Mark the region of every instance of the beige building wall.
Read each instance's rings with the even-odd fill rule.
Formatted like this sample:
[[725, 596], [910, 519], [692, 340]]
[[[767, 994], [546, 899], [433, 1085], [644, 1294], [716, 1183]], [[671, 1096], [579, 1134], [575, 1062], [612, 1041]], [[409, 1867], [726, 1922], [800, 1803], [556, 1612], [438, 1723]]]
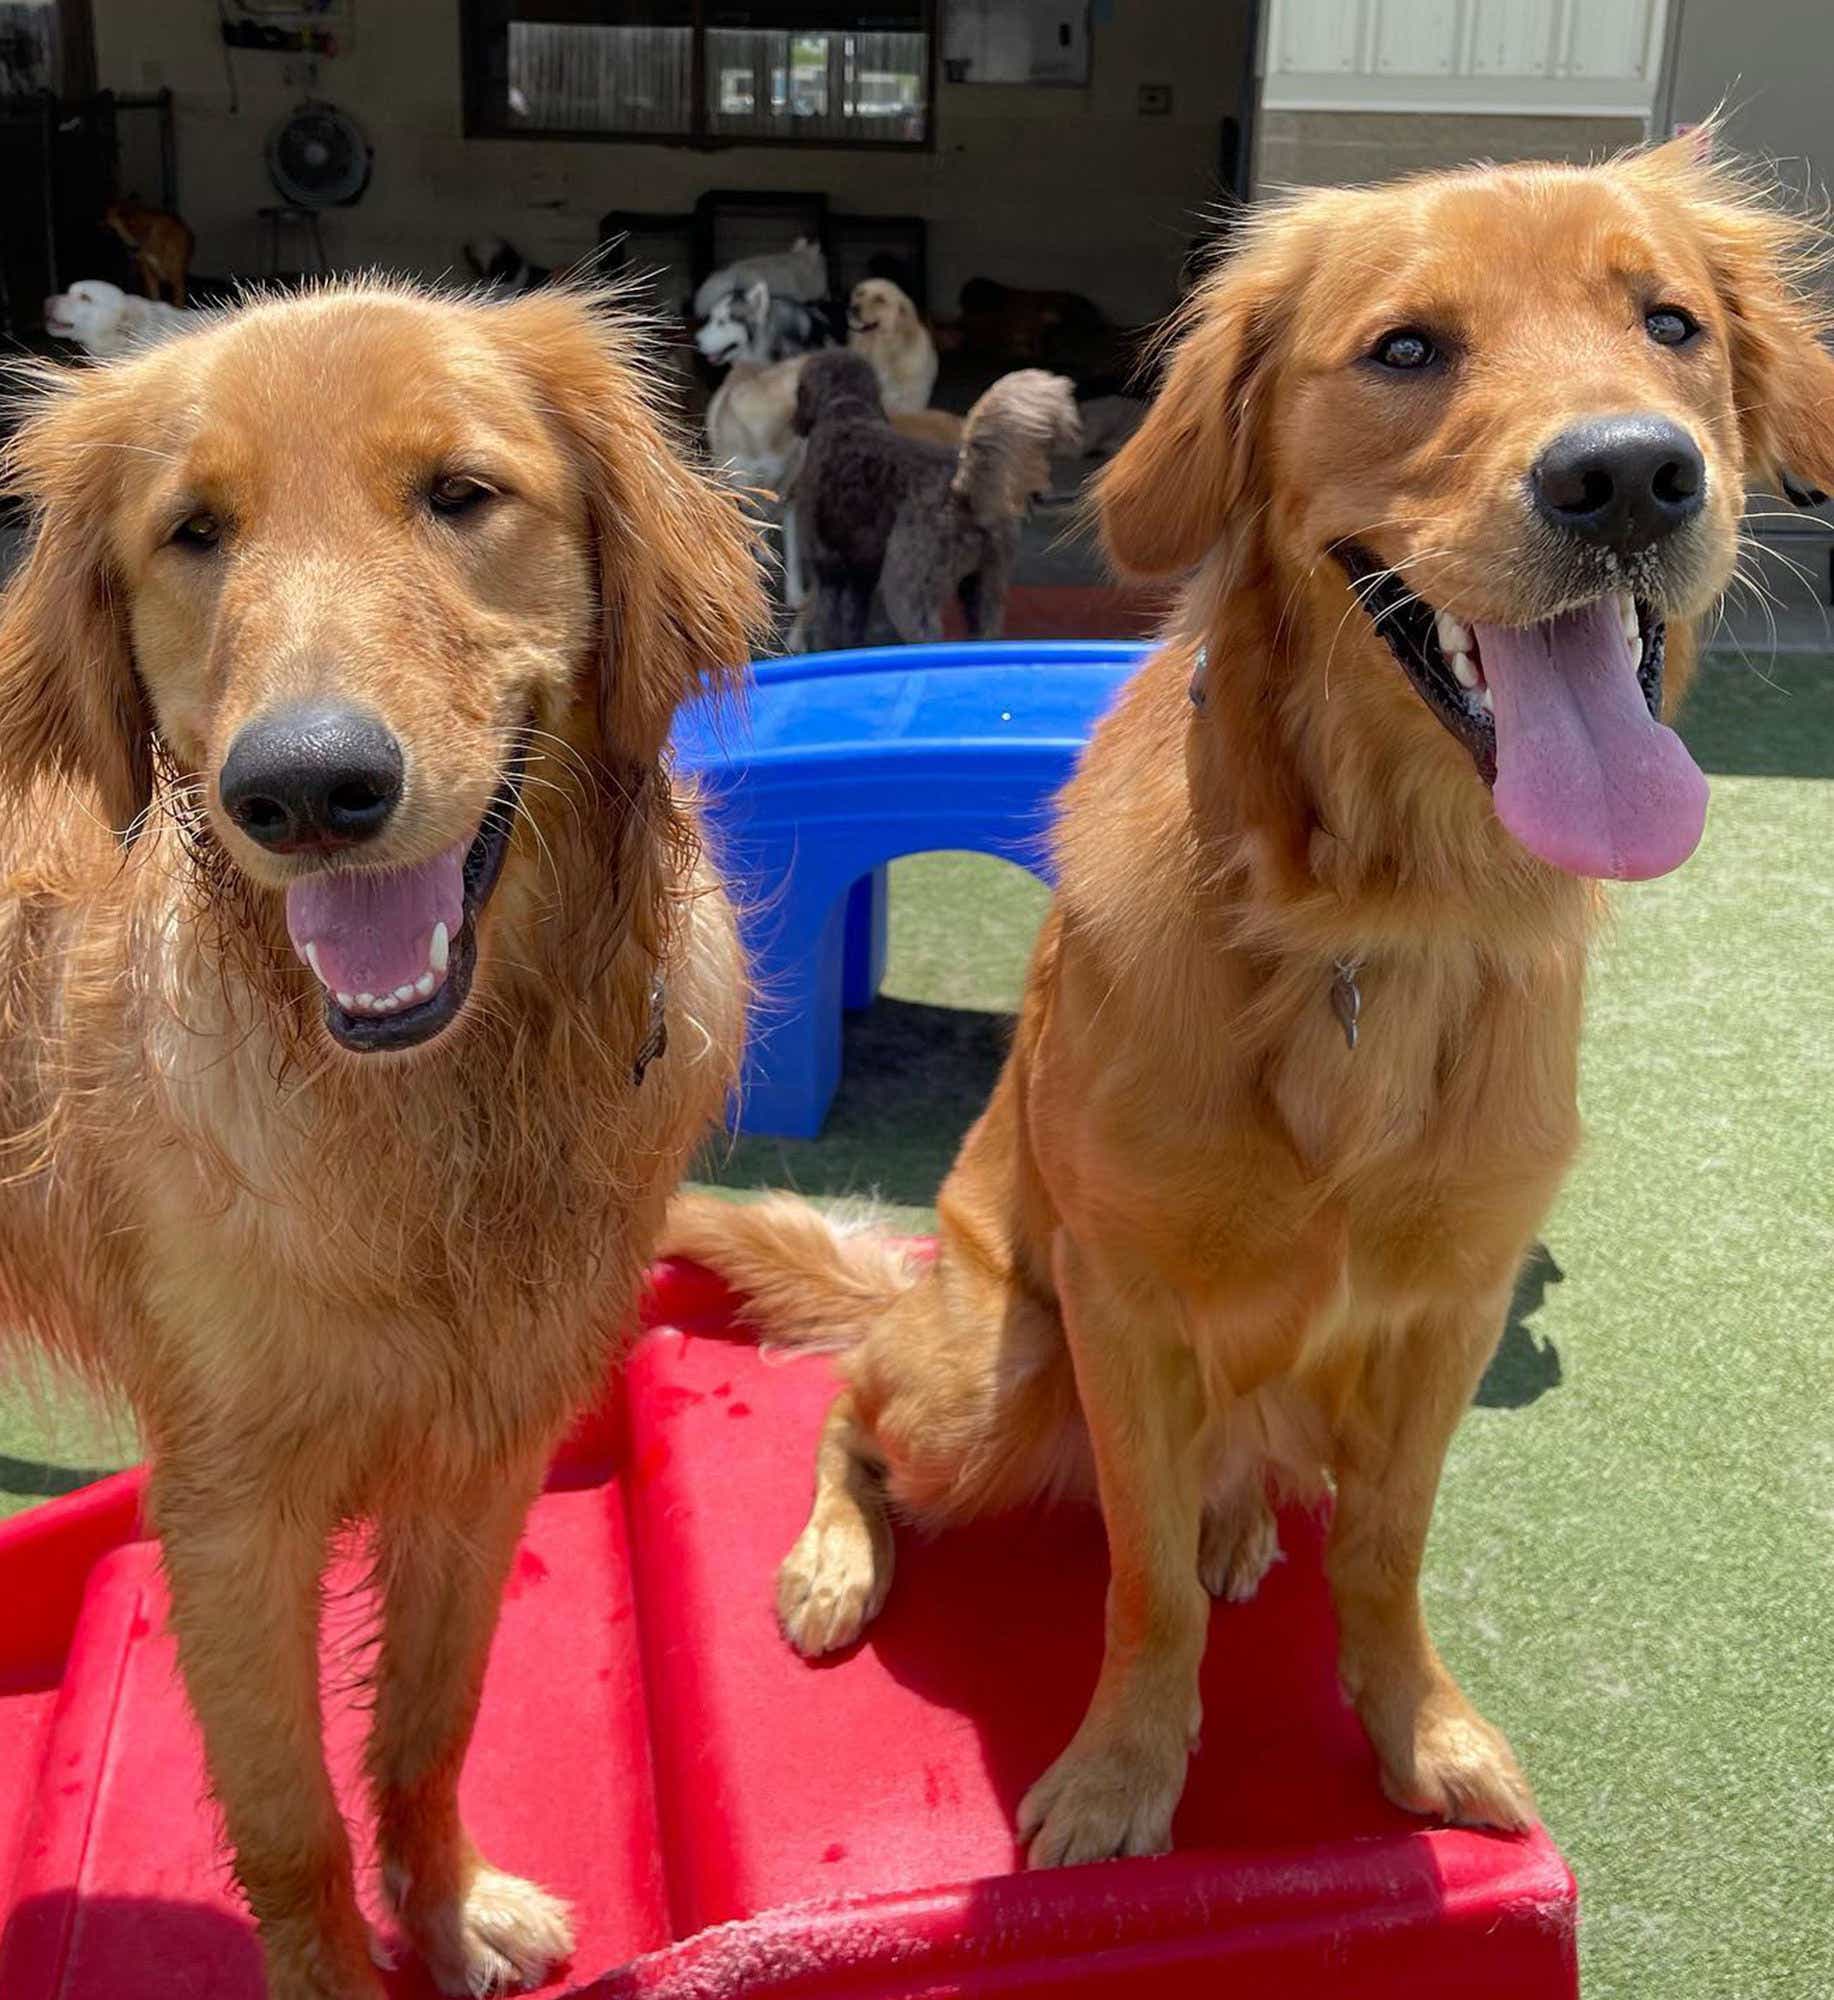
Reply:
[[[826, 189], [839, 210], [922, 215], [929, 220], [932, 305], [948, 311], [966, 277], [981, 273], [1015, 285], [1076, 288], [1122, 323], [1154, 318], [1174, 301], [1179, 263], [1214, 194], [1220, 120], [1234, 110], [1245, 55], [1246, 7], [1237, 0], [1130, 0], [1094, 29], [1092, 81], [1086, 88], [939, 85], [937, 150], [926, 155], [743, 147], [720, 150], [463, 137], [458, 0], [368, 0], [358, 8], [354, 49], [323, 65], [316, 92], [355, 114], [375, 143], [375, 178], [358, 206], [326, 216], [327, 246], [339, 266], [383, 265], [433, 276], [460, 266], [462, 240], [479, 232], [504, 234], [536, 262], [565, 263], [595, 246], [597, 218], [609, 209], [685, 210], [706, 187]], [[263, 251], [254, 212], [273, 197], [262, 160], [267, 131], [304, 90], [293, 58], [237, 51], [233, 99], [213, 8], [198, 0], [96, 0], [98, 65], [105, 88], [174, 89], [183, 205], [198, 238], [197, 268], [205, 273], [258, 272]], [[1136, 104], [1141, 83], [1171, 86], [1171, 115], [1141, 116]]]
[[1680, 11], [1671, 36], [1672, 62], [1666, 106], [1669, 121], [1697, 121], [1724, 102], [1729, 142], [1736, 148], [1776, 159], [1791, 184], [1821, 186], [1834, 176], [1834, 0], [1670, 0]]
[[1285, 186], [1341, 185], [1375, 181], [1426, 168], [1451, 167], [1478, 161], [1541, 159], [1582, 162], [1639, 142], [1644, 133], [1641, 121], [1612, 117], [1524, 116], [1436, 111], [1379, 113], [1348, 111], [1266, 111], [1261, 117], [1256, 154], [1255, 188], [1264, 193]]

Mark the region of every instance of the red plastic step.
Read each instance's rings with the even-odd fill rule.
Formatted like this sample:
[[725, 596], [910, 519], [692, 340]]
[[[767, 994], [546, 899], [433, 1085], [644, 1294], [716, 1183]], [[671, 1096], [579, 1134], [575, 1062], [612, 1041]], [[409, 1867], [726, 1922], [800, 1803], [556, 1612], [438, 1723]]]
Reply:
[[[1251, 1606], [1218, 1607], [1205, 1674], [1205, 1735], [1169, 1857], [1038, 1875], [1014, 1872], [1013, 1807], [1072, 1732], [1097, 1670], [1105, 1559], [1093, 1511], [1030, 1512], [935, 1538], [901, 1533], [891, 1603], [859, 1648], [817, 1667], [788, 1652], [771, 1615], [773, 1571], [806, 1512], [815, 1433], [832, 1384], [825, 1361], [761, 1356], [734, 1328], [733, 1301], [702, 1272], [664, 1266], [622, 1391], [580, 1427], [533, 1513], [497, 1639], [464, 1786], [467, 1815], [491, 1857], [568, 1897], [578, 1917], [580, 1952], [547, 1990], [585, 2000], [891, 2000], [891, 1996], [1188, 1999], [1228, 1989], [1383, 2000], [1468, 1990], [1495, 2000], [1570, 2000], [1576, 1992], [1573, 1882], [1545, 1832], [1515, 1840], [1424, 1826], [1382, 1800], [1367, 1743], [1337, 1688], [1317, 1521], [1284, 1520], [1286, 1555]], [[0, 1993], [7, 2000], [127, 2000], [184, 1993], [259, 2000], [252, 1927], [234, 1899], [203, 1791], [199, 1745], [175, 1676], [155, 1547], [136, 1537], [137, 1484], [127, 1479], [36, 1511], [0, 1532], [0, 1695]], [[331, 1757], [355, 1825], [358, 1729], [346, 1651], [363, 1606], [336, 1589], [326, 1676]], [[411, 1964], [388, 1981], [398, 2000], [432, 1991]]]
[[[213, 1813], [206, 1807], [201, 1745], [178, 1683], [155, 1547], [135, 1541], [104, 1557], [92, 1574], [24, 1837], [0, 1959], [0, 1992], [10, 2000], [124, 2000], [133, 1995], [207, 1991], [214, 2000], [260, 2000], [262, 1985], [252, 1925], [230, 1888]], [[614, 1488], [547, 1495], [534, 1508], [507, 1598], [462, 1791], [469, 1821], [484, 1850], [503, 1867], [534, 1877], [575, 1905], [582, 1966], [614, 1966], [669, 1939], [621, 1506]], [[332, 1580], [325, 1687], [331, 1764], [353, 1825], [363, 1825], [357, 1774], [363, 1716], [354, 1690], [353, 1652], [367, 1622], [354, 1566]], [[392, 1984], [403, 1997], [434, 1990], [413, 1966]], [[388, 1935], [372, 1892], [370, 1918]]]
[[806, 1515], [814, 1444], [833, 1381], [823, 1360], [764, 1356], [728, 1337], [728, 1305], [684, 1276], [656, 1305], [689, 1331], [653, 1331], [630, 1360], [627, 1475], [673, 1908], [680, 1931], [728, 1927], [691, 1957], [700, 1983], [685, 1986], [683, 1953], [594, 1992], [1095, 1994], [1140, 1977], [1152, 1994], [1214, 1993], [1217, 1975], [1265, 1972], [1291, 1994], [1353, 1992], [1365, 2000], [1472, 1989], [1501, 2000], [1541, 2000], [1575, 1991], [1572, 1879], [1544, 1832], [1520, 1840], [1426, 1826], [1384, 1800], [1368, 1743], [1336, 1684], [1334, 1624], [1321, 1568], [1322, 1524], [1297, 1513], [1282, 1519], [1285, 1554], [1251, 1605], [1216, 1608], [1204, 1676], [1205, 1736], [1176, 1825], [1177, 1857], [1017, 1877], [1012, 1822], [1019, 1798], [1073, 1734], [1099, 1667], [1106, 1556], [1093, 1509], [1035, 1510], [933, 1538], [901, 1533], [890, 1602], [859, 1648], [832, 1663], [805, 1664], [776, 1635], [771, 1579]]

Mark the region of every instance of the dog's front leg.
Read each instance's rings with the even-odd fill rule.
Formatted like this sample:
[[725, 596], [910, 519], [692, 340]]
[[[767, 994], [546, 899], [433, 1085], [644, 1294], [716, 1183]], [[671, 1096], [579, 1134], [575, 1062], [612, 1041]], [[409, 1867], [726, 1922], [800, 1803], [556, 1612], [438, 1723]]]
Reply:
[[538, 1982], [573, 1950], [566, 1908], [537, 1887], [491, 1867], [473, 1845], [460, 1819], [457, 1792], [509, 1566], [546, 1453], [526, 1465], [501, 1470], [451, 1497], [414, 1496], [413, 1511], [384, 1516], [378, 1531], [384, 1622], [374, 1722], [367, 1755], [385, 1887], [406, 1932], [443, 1992], [473, 1996]]
[[1103, 1665], [1089, 1709], [1071, 1744], [1021, 1803], [1017, 1825], [1034, 1867], [1160, 1852], [1166, 1849], [1200, 1719], [1198, 1679], [1210, 1602], [1197, 1574], [1204, 1477], [1200, 1448], [1206, 1406], [1196, 1364], [1180, 1335], [1178, 1303], [1156, 1280], [1110, 1269], [1060, 1231], [1054, 1248], [1053, 1268], [1080, 1397], [1091, 1437], [1110, 1556]]
[[1447, 1447], [1501, 1334], [1510, 1293], [1508, 1285], [1475, 1305], [1422, 1314], [1404, 1335], [1378, 1348], [1357, 1394], [1339, 1422], [1334, 1468], [1337, 1492], [1326, 1562], [1340, 1627], [1340, 1674], [1378, 1753], [1385, 1790], [1400, 1806], [1451, 1820], [1517, 1830], [1529, 1824], [1534, 1810], [1530, 1789], [1505, 1738], [1474, 1709], [1436, 1653], [1427, 1629], [1418, 1588], [1430, 1518]]
[[370, 1963], [368, 1934], [356, 1901], [350, 1843], [327, 1774], [322, 1751], [318, 1661], [319, 1586], [329, 1526], [276, 1493], [228, 1492], [184, 1463], [168, 1459], [156, 1468], [151, 1498], [171, 1594], [171, 1618], [187, 1693], [200, 1724], [212, 1789], [222, 1809], [236, 1876], [258, 1924], [270, 2000], [380, 2000], [381, 1989]]

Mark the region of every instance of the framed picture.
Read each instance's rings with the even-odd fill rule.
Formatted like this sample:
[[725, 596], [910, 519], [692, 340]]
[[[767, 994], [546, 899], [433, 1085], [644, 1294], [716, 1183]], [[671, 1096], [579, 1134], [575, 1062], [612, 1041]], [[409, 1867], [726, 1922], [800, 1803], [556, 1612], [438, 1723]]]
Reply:
[[1085, 0], [946, 0], [942, 54], [945, 79], [951, 83], [1086, 85], [1090, 78], [1089, 8]]

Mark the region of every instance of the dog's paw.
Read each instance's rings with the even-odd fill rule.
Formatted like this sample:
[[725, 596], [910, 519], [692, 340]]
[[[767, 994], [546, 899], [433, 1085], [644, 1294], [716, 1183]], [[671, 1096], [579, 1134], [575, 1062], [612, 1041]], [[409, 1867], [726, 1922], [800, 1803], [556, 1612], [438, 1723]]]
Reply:
[[875, 1534], [872, 1525], [856, 1514], [820, 1521], [812, 1519], [780, 1567], [777, 1585], [777, 1613], [782, 1632], [796, 1651], [811, 1660], [853, 1644], [883, 1605], [891, 1580], [891, 1547], [889, 1535]]
[[438, 1989], [445, 1994], [481, 2000], [537, 1984], [573, 1953], [574, 1941], [567, 1907], [533, 1884], [480, 1864], [463, 1898], [404, 1915], [404, 1922]]
[[1234, 1500], [1204, 1511], [1199, 1554], [1199, 1577], [1211, 1598], [1240, 1603], [1252, 1600], [1270, 1568], [1282, 1559], [1277, 1518], [1263, 1495], [1257, 1492], [1246, 1499]]
[[1383, 1787], [1390, 1799], [1406, 1810], [1457, 1824], [1523, 1832], [1536, 1819], [1532, 1791], [1506, 1738], [1456, 1693], [1444, 1695], [1391, 1722], [1364, 1716], [1380, 1760]]
[[1165, 1852], [1170, 1846], [1172, 1818], [1186, 1782], [1188, 1750], [1176, 1742], [1144, 1743], [1113, 1735], [1085, 1741], [1079, 1736], [1022, 1800], [1017, 1817], [1017, 1832], [1033, 1868], [1051, 1867]]

